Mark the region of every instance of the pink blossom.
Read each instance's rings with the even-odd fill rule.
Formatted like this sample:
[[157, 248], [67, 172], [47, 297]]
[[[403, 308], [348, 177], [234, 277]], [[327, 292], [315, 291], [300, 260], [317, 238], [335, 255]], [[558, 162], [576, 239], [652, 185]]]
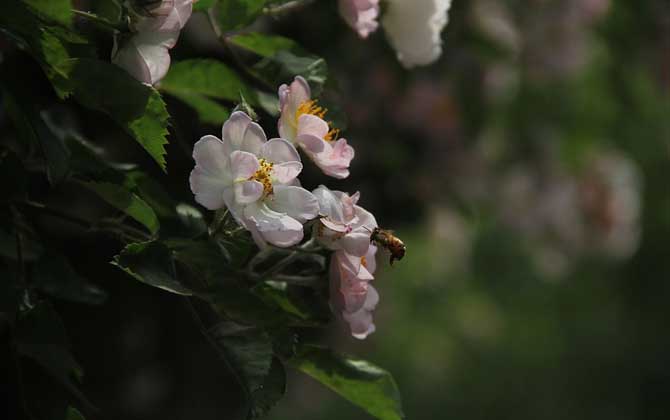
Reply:
[[362, 38], [366, 38], [377, 29], [378, 23], [377, 19], [379, 15], [379, 0], [339, 0], [339, 10], [341, 15], [348, 25], [352, 27], [358, 34]]
[[186, 24], [192, 13], [193, 0], [163, 0], [152, 3], [154, 4], [150, 6], [136, 10], [136, 19], [133, 19], [131, 23], [132, 29], [137, 32], [167, 32], [180, 31]]
[[169, 68], [171, 61], [169, 51], [176, 43], [179, 33], [178, 31], [175, 32], [144, 32], [136, 34], [119, 44], [116, 39], [112, 53], [112, 62], [125, 70], [136, 79], [141, 82], [146, 84], [153, 85], [162, 79], [166, 74]]
[[374, 279], [373, 274], [376, 268], [375, 256], [377, 251], [376, 246], [370, 244], [364, 256], [359, 257], [353, 256], [342, 250], [335, 251], [331, 257], [330, 270], [330, 299], [333, 310], [340, 315], [349, 325], [353, 337], [360, 339], [364, 339], [376, 330], [373, 321], [373, 312], [379, 300], [379, 296], [375, 288], [369, 284]]
[[342, 138], [335, 140], [338, 134], [338, 130], [330, 128], [328, 123], [323, 119], [327, 111], [319, 106], [315, 100], [311, 99], [311, 90], [306, 80], [298, 75], [290, 85], [283, 84], [278, 91], [281, 113], [278, 125], [280, 136], [290, 141], [302, 149], [317, 166], [327, 175], [340, 179], [348, 177], [350, 163], [354, 156], [354, 149], [348, 145], [346, 139]]
[[209, 135], [202, 138], [195, 144], [193, 154], [196, 164], [190, 176], [190, 186], [197, 202], [211, 210], [226, 207], [240, 224], [251, 232], [258, 245], [264, 247], [266, 241], [274, 245], [284, 247], [294, 245], [303, 239], [303, 223], [317, 216], [319, 207], [316, 198], [308, 191], [296, 185], [296, 178], [303, 168], [295, 148], [287, 140], [276, 138], [268, 141], [262, 128], [246, 114], [238, 111], [233, 113], [223, 126], [222, 139]]
[[358, 257], [363, 257], [369, 248], [371, 233], [378, 224], [371, 213], [356, 204], [361, 194], [356, 193], [352, 196], [339, 191], [333, 191], [322, 185], [312, 192], [319, 203], [320, 222], [317, 228], [317, 239], [329, 249], [338, 250], [345, 250], [348, 254]]

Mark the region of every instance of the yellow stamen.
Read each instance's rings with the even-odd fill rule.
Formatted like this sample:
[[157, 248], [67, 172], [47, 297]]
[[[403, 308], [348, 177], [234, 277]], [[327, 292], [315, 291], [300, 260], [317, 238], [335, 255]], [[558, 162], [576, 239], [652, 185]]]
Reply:
[[363, 267], [367, 268], [367, 261], [365, 256], [364, 256], [362, 257], [361, 258], [361, 264]]
[[[311, 99], [300, 104], [296, 112], [294, 121], [295, 127], [297, 127], [300, 116], [307, 114], [316, 116], [322, 119], [324, 119], [328, 111], [326, 108], [319, 106], [317, 100]], [[341, 130], [333, 128], [324, 136], [324, 140], [331, 142], [337, 139]], [[328, 121], [329, 127], [332, 123]]]
[[264, 195], [272, 194], [273, 190], [271, 176], [272, 169], [273, 167], [273, 163], [269, 162], [261, 157], [259, 160], [260, 167], [252, 176], [249, 180], [254, 180], [259, 182], [263, 184], [264, 190]]
[[323, 119], [327, 113], [327, 109], [323, 108], [324, 107], [319, 106], [316, 100], [311, 99], [301, 103], [298, 108], [296, 112], [296, 124], [300, 117], [301, 116], [307, 114], [314, 115], [318, 117]]

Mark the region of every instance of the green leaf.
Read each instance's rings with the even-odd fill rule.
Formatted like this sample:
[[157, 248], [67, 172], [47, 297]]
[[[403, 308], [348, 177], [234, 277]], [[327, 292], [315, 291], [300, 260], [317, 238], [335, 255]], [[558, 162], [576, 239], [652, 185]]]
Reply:
[[291, 39], [276, 35], [269, 35], [258, 33], [247, 33], [243, 34], [239, 34], [227, 37], [226, 41], [263, 57], [271, 57], [282, 50], [295, 50], [300, 49], [299, 45]]
[[178, 280], [172, 253], [171, 250], [161, 243], [156, 241], [151, 241], [147, 242], [128, 244], [119, 255], [115, 256], [112, 264], [117, 266], [138, 280], [149, 285], [174, 293], [188, 296], [193, 294], [193, 290]]
[[70, 0], [22, 0], [27, 4], [37, 11], [41, 16], [55, 21], [63, 25], [68, 26], [71, 24], [73, 14], [72, 11], [72, 6]]
[[215, 7], [215, 13], [219, 27], [222, 32], [227, 32], [244, 28], [254, 22], [262, 13], [267, 0], [219, 0]]
[[65, 420], [85, 420], [84, 416], [75, 408], [71, 407], [68, 407], [66, 415]]
[[297, 356], [289, 361], [292, 366], [310, 376], [375, 417], [382, 420], [398, 420], [404, 418], [398, 389], [396, 383], [388, 372], [364, 360], [349, 358], [335, 353], [329, 349], [307, 345], [300, 350]]
[[82, 184], [94, 192], [109, 204], [125, 213], [146, 227], [152, 234], [157, 234], [159, 227], [159, 221], [153, 209], [143, 200], [133, 193], [121, 186], [109, 183], [101, 182], [84, 182]]
[[218, 103], [214, 99], [229, 101], [238, 101], [241, 94], [253, 104], [258, 103], [256, 92], [248, 87], [235, 71], [219, 61], [211, 59], [193, 59], [179, 62], [172, 65], [166, 77], [161, 81], [160, 89], [165, 92], [185, 102], [197, 111], [201, 121], [213, 124], [222, 124], [229, 116], [229, 110]]
[[250, 417], [254, 419], [259, 418], [267, 414], [286, 393], [286, 371], [281, 361], [277, 357], [273, 357], [270, 370], [264, 380], [262, 387], [252, 393], [252, 404]]
[[236, 373], [241, 383], [246, 389], [250, 395], [262, 387], [270, 370], [273, 356], [272, 343], [267, 333], [254, 327], [245, 326], [229, 321], [224, 321], [211, 328], [208, 333], [211, 337], [224, 352]]
[[169, 116], [165, 104], [157, 91], [151, 87], [140, 83], [123, 70], [107, 62], [89, 59], [69, 59], [57, 66], [61, 72], [67, 75], [72, 87], [72, 91], [76, 100], [89, 108], [100, 111], [108, 115], [138, 142], [160, 166], [164, 170], [166, 169], [165, 150], [168, 120]]
[[264, 58], [252, 67], [254, 74], [271, 86], [278, 86], [282, 83], [290, 82], [293, 77], [301, 74], [309, 83], [314, 96], [318, 96], [327, 79], [328, 69], [325, 60], [306, 51], [291, 39], [279, 36], [256, 33], [250, 33], [230, 36], [226, 38], [226, 42]]
[[47, 255], [35, 264], [33, 271], [32, 281], [32, 285], [36, 288], [56, 298], [89, 304], [102, 304], [106, 298], [106, 293], [98, 287], [92, 284], [77, 274], [66, 259], [61, 256], [55, 255]]
[[[14, 229], [7, 231], [0, 228], [0, 256], [16, 260], [18, 259], [17, 251], [16, 234]], [[33, 237], [29, 236], [24, 232], [22, 232], [21, 240], [22, 248], [22, 256], [23, 260], [28, 262], [37, 260], [42, 254], [44, 250], [43, 246]]]
[[215, 4], [217, 0], [199, 0], [193, 4], [193, 10], [194, 12], [201, 11], [206, 11], [210, 9]]
[[230, 112], [227, 108], [215, 101], [201, 94], [175, 91], [174, 91], [163, 90], [167, 93], [179, 99], [183, 102], [188, 105], [196, 111], [201, 122], [218, 126], [223, 124], [228, 119]]

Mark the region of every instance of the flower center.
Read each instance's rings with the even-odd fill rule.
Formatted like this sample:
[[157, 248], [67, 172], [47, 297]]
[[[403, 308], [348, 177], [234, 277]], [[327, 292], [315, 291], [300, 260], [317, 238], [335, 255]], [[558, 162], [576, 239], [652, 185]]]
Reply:
[[260, 168], [253, 174], [250, 180], [254, 180], [259, 182], [263, 184], [264, 190], [264, 195], [267, 196], [273, 192], [271, 174], [273, 166], [273, 163], [266, 160], [267, 159], [260, 158], [259, 161]]
[[[296, 112], [295, 119], [295, 125], [297, 128], [298, 124], [299, 118], [303, 115], [307, 114], [316, 116], [324, 120], [328, 110], [318, 105], [317, 100], [311, 99], [301, 103], [298, 108]], [[331, 128], [328, 133], [324, 136], [324, 140], [331, 142], [337, 139], [339, 135], [340, 131], [339, 129]], [[328, 122], [329, 127], [333, 122]]]
[[365, 256], [364, 256], [362, 257], [361, 258], [361, 264], [363, 267], [367, 268], [367, 261]]

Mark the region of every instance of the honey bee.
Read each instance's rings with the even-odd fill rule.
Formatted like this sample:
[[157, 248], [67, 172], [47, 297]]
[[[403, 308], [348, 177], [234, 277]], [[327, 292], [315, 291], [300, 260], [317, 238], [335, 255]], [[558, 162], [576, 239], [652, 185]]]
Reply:
[[404, 257], [406, 250], [406, 246], [399, 238], [395, 236], [391, 230], [386, 230], [376, 227], [371, 233], [371, 241], [382, 247], [387, 249], [390, 253], [390, 258], [389, 262], [392, 267], [395, 260], [400, 260]]

